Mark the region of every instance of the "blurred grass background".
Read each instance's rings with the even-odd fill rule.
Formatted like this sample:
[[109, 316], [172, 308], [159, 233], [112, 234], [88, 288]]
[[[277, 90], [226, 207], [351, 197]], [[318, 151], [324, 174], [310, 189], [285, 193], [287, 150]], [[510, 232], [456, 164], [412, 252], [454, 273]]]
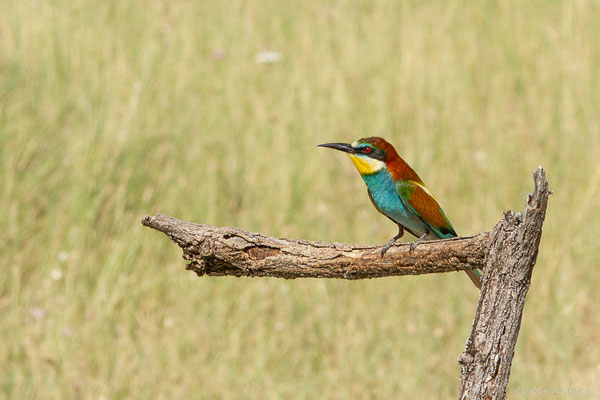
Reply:
[[[97, 399], [159, 398], [272, 399], [454, 398], [458, 390], [458, 355], [463, 351], [478, 295], [463, 273], [356, 281], [201, 278], [185, 271], [179, 250], [163, 236], [140, 225], [142, 216], [159, 212], [195, 222], [232, 226], [284, 237], [383, 244], [396, 233], [395, 227], [371, 207], [363, 184], [347, 157], [314, 146], [377, 134], [388, 138], [431, 188], [460, 234], [490, 230], [506, 209], [523, 210], [535, 166], [544, 165], [553, 191], [512, 371], [508, 398], [527, 398], [526, 388], [588, 388], [588, 398], [600, 398], [600, 318], [599, 314], [600, 218], [600, 117], [600, 6], [594, 1], [339, 1], [245, 2], [30, 0], [4, 2], [0, 16], [0, 343], [0, 398]], [[266, 50], [281, 52], [285, 59], [273, 64], [256, 64], [255, 55]]]

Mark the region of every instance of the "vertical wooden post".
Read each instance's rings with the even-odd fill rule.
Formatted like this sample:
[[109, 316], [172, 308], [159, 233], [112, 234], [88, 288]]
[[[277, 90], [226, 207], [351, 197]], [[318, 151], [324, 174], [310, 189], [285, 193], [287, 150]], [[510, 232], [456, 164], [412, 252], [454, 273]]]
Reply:
[[496, 225], [491, 234], [483, 275], [483, 282], [478, 305], [471, 332], [464, 352], [459, 358], [461, 370], [459, 399], [505, 399], [513, 355], [519, 332], [526, 295], [530, 286], [532, 271], [536, 261], [548, 199], [550, 193], [544, 170], [539, 166], [534, 172], [535, 190], [528, 197], [524, 219], [521, 212], [506, 211], [503, 219]]

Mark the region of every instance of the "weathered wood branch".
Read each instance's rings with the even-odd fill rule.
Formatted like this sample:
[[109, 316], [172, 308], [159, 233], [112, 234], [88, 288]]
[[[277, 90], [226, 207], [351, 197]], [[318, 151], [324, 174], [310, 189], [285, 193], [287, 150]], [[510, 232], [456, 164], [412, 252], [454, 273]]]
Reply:
[[424, 242], [413, 252], [409, 252], [409, 244], [399, 244], [392, 247], [382, 259], [379, 246], [358, 245], [277, 238], [227, 227], [222, 228], [192, 223], [161, 215], [144, 217], [142, 224], [164, 233], [183, 249], [183, 257], [191, 262], [186, 267], [199, 275], [224, 276], [265, 276], [285, 278], [318, 277], [353, 279], [446, 272], [479, 268], [484, 270], [482, 287], [477, 310], [465, 352], [460, 356], [461, 372], [460, 399], [504, 399], [522, 315], [525, 298], [530, 284], [532, 270], [536, 260], [548, 198], [550, 193], [543, 168], [538, 167], [534, 173], [535, 190], [528, 198], [524, 219], [521, 212], [506, 211], [503, 219], [494, 228], [492, 232], [452, 239]]
[[495, 227], [491, 233], [488, 253], [486, 258], [481, 292], [470, 336], [467, 342], [465, 351], [459, 358], [461, 369], [460, 399], [504, 399], [515, 347], [519, 333], [525, 299], [531, 282], [532, 270], [535, 265], [545, 217], [548, 197], [550, 193], [544, 170], [539, 166], [534, 173], [535, 188], [534, 193], [528, 196], [524, 219], [521, 212], [505, 211], [504, 218]]
[[217, 227], [192, 223], [159, 214], [155, 217], [147, 216], [142, 220], [142, 224], [164, 233], [183, 249], [183, 257], [190, 262], [186, 268], [195, 271], [198, 275], [223, 276], [266, 276], [290, 279], [307, 277], [357, 279], [402, 275], [448, 272], [483, 267], [489, 238], [488, 232], [469, 237], [423, 242], [413, 252], [409, 252], [409, 244], [399, 244], [391, 248], [382, 259], [380, 254], [381, 246], [359, 245], [276, 238], [229, 227]]

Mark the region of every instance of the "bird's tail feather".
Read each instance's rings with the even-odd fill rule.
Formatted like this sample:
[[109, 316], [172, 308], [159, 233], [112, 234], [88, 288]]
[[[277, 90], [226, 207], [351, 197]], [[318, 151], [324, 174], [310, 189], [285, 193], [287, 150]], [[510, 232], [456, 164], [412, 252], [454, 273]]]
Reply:
[[475, 270], [465, 270], [466, 273], [478, 289], [482, 288], [481, 287], [481, 272], [477, 269], [473, 269]]

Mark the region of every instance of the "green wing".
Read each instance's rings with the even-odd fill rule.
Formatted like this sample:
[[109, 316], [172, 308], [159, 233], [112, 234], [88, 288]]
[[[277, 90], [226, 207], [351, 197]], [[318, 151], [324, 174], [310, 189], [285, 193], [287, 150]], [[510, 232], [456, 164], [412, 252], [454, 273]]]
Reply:
[[401, 200], [405, 206], [422, 220], [438, 237], [443, 238], [455, 237], [457, 234], [443, 211], [435, 199], [424, 186], [415, 182], [406, 180], [401, 180], [396, 183], [396, 190]]

